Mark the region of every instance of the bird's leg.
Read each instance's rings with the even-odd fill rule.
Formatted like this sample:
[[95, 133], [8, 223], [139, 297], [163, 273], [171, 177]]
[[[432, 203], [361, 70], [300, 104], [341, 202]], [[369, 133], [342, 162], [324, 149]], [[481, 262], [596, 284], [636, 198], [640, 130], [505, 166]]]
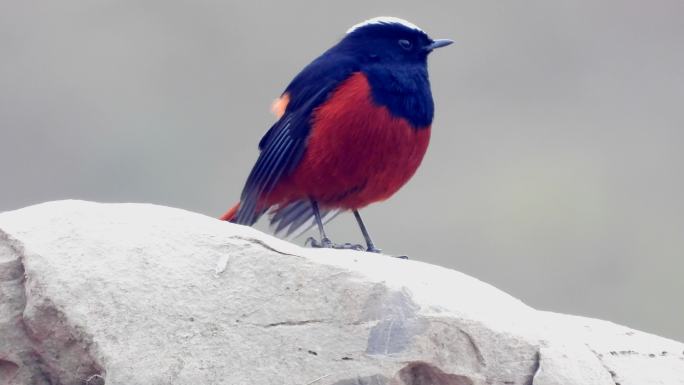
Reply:
[[315, 221], [319, 230], [321, 240], [320, 242], [315, 239], [311, 237], [307, 239], [306, 244], [310, 244], [313, 248], [329, 248], [340, 249], [363, 250], [363, 246], [355, 244], [348, 243], [340, 244], [333, 243], [326, 235], [317, 202], [311, 198], [310, 200], [312, 207], [314, 213]]
[[310, 242], [312, 247], [323, 248], [329, 248], [333, 247], [333, 244], [327, 236], [326, 236], [321, 216], [319, 211], [318, 204], [314, 199], [309, 199], [314, 213], [315, 221], [317, 225], [320, 235], [320, 242], [316, 241], [312, 236], [307, 241], [308, 244]]
[[[363, 251], [364, 247], [361, 245], [348, 243], [340, 244], [334, 243], [326, 236], [317, 202], [312, 199], [310, 200], [314, 213], [315, 221], [319, 230], [321, 241], [318, 241], [312, 237], [307, 239], [306, 244], [310, 244], [313, 248], [324, 248], [347, 249]], [[381, 253], [380, 249], [376, 248], [362, 220], [358, 210], [353, 210], [353, 212], [367, 245], [366, 252]], [[408, 259], [408, 256], [398, 256], [399, 259]]]
[[359, 213], [358, 210], [354, 209], [353, 213], [363, 235], [366, 243], [368, 252], [381, 253], [381, 250], [376, 248], [368, 232], [366, 227], [363, 222]]

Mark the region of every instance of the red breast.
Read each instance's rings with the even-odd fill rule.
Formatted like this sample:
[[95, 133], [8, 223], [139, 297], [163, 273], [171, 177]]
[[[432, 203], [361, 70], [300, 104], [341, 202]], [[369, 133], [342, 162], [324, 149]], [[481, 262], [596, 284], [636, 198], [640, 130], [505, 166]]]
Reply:
[[338, 87], [326, 102], [314, 111], [311, 131], [304, 156], [294, 172], [280, 183], [270, 196], [269, 204], [283, 203], [307, 197], [315, 198], [323, 208], [359, 209], [371, 203], [387, 199], [402, 187], [414, 174], [421, 162], [428, 146], [430, 134], [430, 127], [416, 129], [405, 119], [392, 116], [386, 107], [376, 105], [372, 99], [370, 86], [365, 75], [356, 73]]

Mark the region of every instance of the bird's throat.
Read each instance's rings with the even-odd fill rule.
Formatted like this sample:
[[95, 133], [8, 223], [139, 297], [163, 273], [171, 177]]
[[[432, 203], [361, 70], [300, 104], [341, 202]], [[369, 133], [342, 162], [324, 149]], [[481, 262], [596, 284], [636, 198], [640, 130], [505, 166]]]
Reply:
[[377, 105], [387, 107], [394, 116], [408, 120], [416, 129], [430, 126], [434, 115], [434, 105], [431, 93], [426, 65], [408, 65], [384, 66], [372, 66], [363, 70], [368, 79], [371, 89], [373, 100]]

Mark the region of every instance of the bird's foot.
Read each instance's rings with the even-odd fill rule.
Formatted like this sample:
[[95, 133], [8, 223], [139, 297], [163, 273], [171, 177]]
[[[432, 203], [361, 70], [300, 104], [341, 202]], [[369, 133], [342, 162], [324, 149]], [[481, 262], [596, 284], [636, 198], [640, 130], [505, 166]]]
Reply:
[[320, 242], [314, 238], [313, 237], [309, 237], [304, 244], [313, 248], [331, 248], [333, 247], [333, 243], [327, 238], [322, 238]]
[[309, 237], [304, 244], [314, 248], [324, 248], [343, 249], [350, 250], [363, 251], [364, 247], [360, 244], [344, 243], [343, 244], [333, 243], [329, 238], [323, 238], [319, 241], [312, 237]]
[[[349, 250], [363, 251], [380, 254], [382, 253], [382, 250], [375, 247], [376, 246], [371, 246], [367, 248], [360, 244], [344, 243], [341, 244], [332, 242], [329, 238], [324, 238], [320, 241], [312, 237], [310, 237], [306, 240], [305, 245], [314, 248], [327, 248]], [[409, 260], [408, 256], [402, 255], [400, 256], [394, 256], [395, 258]]]

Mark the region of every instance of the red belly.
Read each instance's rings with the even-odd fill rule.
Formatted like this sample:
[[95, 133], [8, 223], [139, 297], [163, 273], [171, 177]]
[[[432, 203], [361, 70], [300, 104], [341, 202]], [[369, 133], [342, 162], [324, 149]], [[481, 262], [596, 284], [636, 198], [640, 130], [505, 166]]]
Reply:
[[316, 199], [322, 207], [348, 209], [357, 209], [388, 198], [401, 188], [414, 174], [421, 162], [428, 146], [430, 131], [429, 127], [417, 129], [404, 119], [392, 116], [386, 107], [378, 106], [372, 102], [369, 83], [363, 74], [357, 73], [344, 82], [323, 105], [314, 112], [312, 128], [302, 160], [293, 173], [279, 185], [271, 196], [273, 204], [309, 197]]

